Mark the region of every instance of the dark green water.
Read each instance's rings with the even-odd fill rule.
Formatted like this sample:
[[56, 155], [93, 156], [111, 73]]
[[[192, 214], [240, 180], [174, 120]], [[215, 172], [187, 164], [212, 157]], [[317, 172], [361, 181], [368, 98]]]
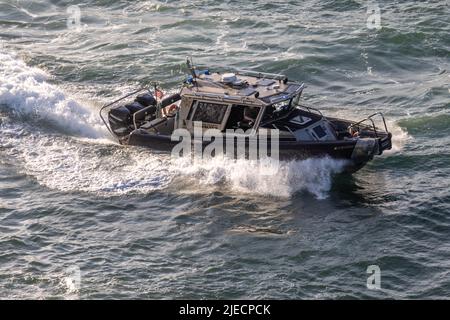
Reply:
[[[0, 298], [157, 298], [269, 298], [286, 299], [309, 298], [448, 298], [450, 294], [450, 34], [448, 1], [379, 1], [382, 29], [367, 28], [367, 2], [346, 0], [266, 1], [115, 1], [110, 0], [64, 1], [0, 0]], [[99, 106], [147, 81], [157, 79], [165, 90], [173, 90], [184, 77], [183, 61], [190, 54], [196, 63], [214, 68], [233, 67], [281, 73], [308, 84], [304, 99], [327, 115], [358, 119], [377, 111], [384, 112], [394, 136], [394, 149], [352, 176], [336, 174], [340, 164], [327, 159], [283, 163], [279, 176], [266, 176], [249, 164], [214, 161], [191, 167], [150, 150], [119, 146], [110, 139], [98, 116]], [[368, 265], [378, 265], [381, 270], [381, 291], [366, 288]], [[68, 7], [79, 2], [81, 29], [68, 28]], [[73, 267], [81, 272], [80, 286], [71, 285]]]

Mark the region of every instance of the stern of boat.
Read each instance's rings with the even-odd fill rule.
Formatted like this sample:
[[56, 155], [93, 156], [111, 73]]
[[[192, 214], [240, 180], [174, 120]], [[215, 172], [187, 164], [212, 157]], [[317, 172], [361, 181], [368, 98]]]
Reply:
[[[353, 150], [351, 157], [352, 161], [356, 164], [362, 164], [372, 160], [374, 156], [383, 154], [382, 153], [386, 150], [392, 149], [392, 135], [388, 130], [384, 117], [382, 113], [375, 113], [367, 118], [352, 124], [348, 128], [349, 132], [355, 137], [357, 137], [357, 141]], [[375, 116], [381, 119], [384, 126], [384, 130], [377, 127], [374, 120]]]

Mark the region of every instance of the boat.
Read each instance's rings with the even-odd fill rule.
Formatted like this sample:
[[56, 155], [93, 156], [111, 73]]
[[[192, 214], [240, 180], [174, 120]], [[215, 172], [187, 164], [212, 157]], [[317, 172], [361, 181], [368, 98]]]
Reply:
[[[244, 137], [247, 157], [252, 141], [260, 140], [267, 144], [269, 149], [276, 145], [277, 156], [281, 160], [296, 160], [314, 157], [327, 157], [346, 160], [346, 170], [354, 173], [375, 157], [392, 148], [392, 135], [388, 130], [383, 113], [378, 112], [358, 121], [347, 120], [323, 115], [320, 110], [302, 103], [301, 97], [306, 84], [289, 80], [287, 76], [253, 71], [212, 72], [208, 69], [198, 70], [188, 58], [187, 63], [189, 74], [177, 93], [165, 96], [156, 84], [149, 87], [144, 87], [106, 105], [101, 108], [100, 115], [108, 129], [120, 144], [147, 147], [157, 150], [172, 152], [179, 142], [178, 138], [174, 138], [174, 133], [183, 130], [192, 136], [192, 146], [197, 142], [195, 134], [214, 130], [225, 135], [233, 131], [235, 136]], [[233, 150], [227, 149], [227, 154], [231, 154], [236, 158], [236, 145]], [[207, 147], [209, 141], [201, 141], [202, 150]], [[376, 120], [382, 125], [377, 127]]]

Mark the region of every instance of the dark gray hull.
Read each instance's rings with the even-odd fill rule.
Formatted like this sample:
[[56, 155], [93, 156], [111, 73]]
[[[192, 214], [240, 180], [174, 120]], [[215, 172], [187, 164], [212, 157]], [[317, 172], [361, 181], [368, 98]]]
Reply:
[[[342, 141], [318, 142], [289, 141], [280, 139], [279, 144], [279, 159], [284, 161], [297, 160], [303, 160], [309, 158], [329, 157], [334, 159], [347, 161], [346, 172], [355, 172], [361, 168], [376, 155], [381, 155], [384, 150], [391, 148], [391, 135], [387, 134], [386, 136], [371, 140], [373, 144], [361, 147], [361, 141], [365, 139]], [[180, 141], [171, 141], [171, 136], [153, 134], [143, 130], [135, 130], [128, 136], [121, 140], [121, 144], [146, 147], [156, 150], [170, 153]], [[225, 142], [223, 148], [224, 153], [236, 158], [235, 150], [229, 152], [226, 148]], [[246, 157], [248, 157], [249, 143], [248, 138], [245, 145]], [[267, 151], [271, 147], [269, 138], [267, 145]], [[203, 149], [210, 143], [203, 143]]]

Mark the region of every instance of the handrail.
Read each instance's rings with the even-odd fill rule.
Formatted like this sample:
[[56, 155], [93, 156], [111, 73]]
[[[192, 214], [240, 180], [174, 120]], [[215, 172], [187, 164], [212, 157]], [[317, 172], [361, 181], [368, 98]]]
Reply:
[[196, 99], [196, 98], [201, 99], [209, 99], [221, 102], [228, 103], [237, 103], [235, 102], [244, 103], [250, 105], [262, 107], [264, 105], [262, 105], [253, 99], [249, 97], [245, 96], [235, 96], [227, 95], [225, 96], [220, 94], [208, 93], [191, 92], [183, 94], [186, 97], [190, 97]]
[[286, 75], [280, 74], [269, 73], [256, 71], [246, 70], [239, 70], [239, 68], [236, 72], [237, 74], [247, 76], [253, 76], [257, 78], [262, 78], [276, 80], [284, 81], [288, 79]]
[[141, 88], [126, 95], [110, 103], [103, 106], [102, 107], [99, 111], [99, 113], [100, 117], [110, 133], [114, 136], [112, 137], [116, 137], [109, 125], [104, 118], [102, 113], [106, 108], [110, 107], [123, 100], [142, 91], [147, 90], [148, 90], [148, 87], [146, 85], [145, 87], [141, 87]]
[[355, 123], [348, 126], [348, 130], [357, 126], [358, 126], [358, 131], [360, 130], [359, 126], [363, 123], [367, 121], [370, 121], [372, 125], [374, 133], [378, 139], [378, 133], [373, 117], [379, 115], [383, 121], [384, 126], [386, 134], [387, 133], [389, 133], [384, 116], [381, 112], [377, 112], [360, 121]]
[[315, 113], [321, 116], [322, 118], [323, 116], [323, 115], [321, 111], [320, 110], [313, 107], [305, 106], [307, 105], [302, 105], [298, 104], [298, 105], [295, 106], [298, 107], [306, 109], [309, 113]]

